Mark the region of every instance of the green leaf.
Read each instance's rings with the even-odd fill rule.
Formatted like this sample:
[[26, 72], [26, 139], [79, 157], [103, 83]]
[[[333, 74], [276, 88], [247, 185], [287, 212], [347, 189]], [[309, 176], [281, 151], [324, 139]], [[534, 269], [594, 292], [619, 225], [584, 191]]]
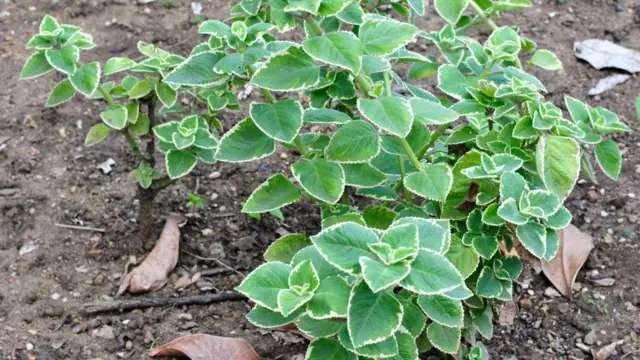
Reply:
[[350, 222], [346, 222], [325, 229], [316, 235], [311, 237], [311, 240], [325, 260], [337, 268], [343, 271], [354, 275], [360, 273], [361, 269], [359, 262], [360, 257], [374, 258], [368, 250], [370, 244], [377, 243], [379, 240], [375, 232], [362, 225]]
[[392, 357], [398, 354], [398, 345], [394, 336], [390, 336], [376, 343], [358, 347], [354, 347], [347, 325], [338, 332], [338, 338], [342, 345], [348, 350], [365, 359], [369, 359], [369, 356], [384, 357]]
[[366, 99], [362, 98], [358, 99], [358, 108], [364, 117], [379, 127], [397, 136], [404, 138], [409, 134], [414, 118], [410, 104], [407, 100], [399, 97], [390, 96], [386, 96], [376, 99]]
[[301, 192], [299, 188], [288, 180], [283, 174], [277, 174], [271, 177], [257, 188], [256, 188], [243, 207], [242, 213], [262, 213], [281, 208], [298, 200], [301, 198]]
[[279, 91], [295, 91], [305, 89], [313, 86], [319, 81], [320, 71], [320, 67], [313, 58], [306, 54], [301, 48], [291, 47], [285, 51], [269, 59], [267, 63], [254, 74], [251, 81], [252, 84], [258, 87], [270, 90]]
[[446, 254], [447, 258], [461, 274], [462, 278], [466, 279], [474, 273], [479, 263], [479, 254], [471, 247], [465, 246], [459, 238], [453, 235], [450, 247]]
[[297, 252], [306, 247], [312, 245], [311, 241], [303, 234], [288, 234], [277, 239], [268, 247], [264, 254], [264, 259], [269, 262], [278, 261], [286, 263], [289, 263]]
[[305, 11], [310, 13], [314, 15], [317, 15], [321, 2], [321, 0], [288, 0], [288, 5], [283, 9], [288, 12], [299, 11]]
[[340, 165], [329, 162], [324, 159], [319, 159], [309, 160], [303, 159], [291, 166], [292, 172], [303, 188], [314, 197], [324, 202], [331, 204], [335, 204], [341, 197], [345, 186], [345, 176], [344, 171]]
[[[140, 103], [136, 101], [124, 105], [127, 110], [127, 120], [129, 123], [134, 124], [137, 122], [140, 115]], [[169, 136], [170, 140], [171, 136]]]
[[443, 293], [443, 297], [444, 296], [450, 299], [457, 300], [465, 300], [473, 296], [474, 294], [465, 286], [467, 285], [461, 285], [450, 291]]
[[229, 39], [232, 37], [231, 28], [224, 23], [218, 20], [207, 20], [200, 25], [198, 32], [202, 34], [206, 34], [215, 36], [219, 38], [225, 39]]
[[177, 91], [167, 84], [161, 81], [155, 85], [155, 91], [157, 95], [159, 100], [161, 101], [164, 106], [169, 108], [175, 105], [177, 98]]
[[307, 314], [309, 313], [305, 313], [300, 317], [296, 320], [296, 325], [299, 330], [313, 339], [318, 338], [331, 337], [336, 334], [341, 330], [344, 325], [344, 323], [333, 319], [321, 320], [314, 319]]
[[304, 308], [299, 309], [289, 316], [285, 317], [280, 313], [275, 310], [268, 309], [257, 304], [247, 315], [247, 320], [255, 326], [265, 328], [278, 328], [284, 326], [293, 322], [304, 313]]
[[150, 121], [146, 114], [139, 114], [137, 121], [129, 127], [131, 134], [137, 136], [141, 136], [145, 135], [149, 132], [150, 128]]
[[334, 16], [336, 15], [349, 5], [350, 5], [351, 1], [349, 0], [322, 0], [320, 6], [318, 10], [318, 15], [325, 17]]
[[391, 225], [397, 214], [397, 213], [390, 209], [384, 206], [372, 205], [365, 208], [363, 212], [363, 217], [368, 227], [381, 230], [385, 230]]
[[351, 287], [345, 280], [338, 276], [333, 276], [322, 279], [312, 298], [308, 304], [308, 312], [309, 316], [315, 319], [346, 318], [347, 314], [349, 297], [350, 297]]
[[439, 254], [421, 249], [411, 265], [412, 269], [409, 275], [401, 281], [401, 285], [407, 289], [413, 292], [424, 295], [430, 295], [441, 294], [463, 284], [463, 278], [456, 268], [443, 256]]
[[64, 103], [68, 101], [76, 95], [76, 91], [69, 79], [65, 79], [56, 85], [51, 92], [47, 100], [46, 107], [54, 107]]
[[556, 231], [551, 229], [546, 229], [546, 235], [545, 242], [546, 246], [545, 250], [544, 259], [547, 261], [551, 261], [555, 257], [559, 250], [560, 244], [560, 239]]
[[313, 341], [309, 346], [305, 359], [308, 360], [357, 360], [359, 356], [345, 349], [338, 340], [323, 338]]
[[399, 219], [393, 222], [393, 227], [395, 227], [410, 224], [417, 226], [418, 232], [419, 247], [426, 250], [444, 254], [446, 252], [449, 245], [449, 232], [443, 224], [432, 219], [427, 219], [411, 216], [407, 216]]
[[203, 52], [191, 56], [164, 77], [163, 81], [168, 84], [190, 86], [215, 86], [224, 83], [229, 78], [224, 74], [219, 74], [213, 71], [214, 66], [224, 57], [224, 53]]
[[360, 41], [352, 32], [336, 31], [320, 36], [313, 37], [304, 41], [303, 46], [305, 52], [313, 58], [331, 65], [346, 69], [356, 74], [358, 74], [362, 65], [363, 47]]
[[129, 97], [132, 99], [139, 99], [144, 97], [148, 95], [153, 91], [154, 91], [154, 88], [148, 81], [144, 80], [140, 81], [129, 90]]
[[445, 164], [433, 164], [431, 165], [426, 165], [421, 171], [412, 173], [406, 176], [404, 180], [404, 184], [407, 189], [413, 193], [418, 195], [428, 200], [432, 200], [444, 202], [451, 188], [453, 180], [453, 176], [451, 168]]
[[614, 180], [617, 180], [620, 173], [622, 159], [620, 149], [614, 140], [608, 139], [601, 142], [595, 147], [595, 156], [598, 164], [604, 173], [610, 178]]
[[407, 0], [407, 2], [411, 8], [417, 15], [422, 16], [424, 15], [425, 11], [425, 4], [424, 0]]
[[499, 204], [493, 203], [486, 207], [482, 215], [482, 223], [492, 226], [500, 226], [505, 224], [505, 222], [498, 214]]
[[108, 76], [117, 73], [128, 70], [136, 66], [138, 64], [129, 58], [125, 57], [116, 57], [109, 59], [105, 65], [104, 72], [104, 76]]
[[45, 55], [45, 52], [37, 52], [32, 55], [27, 61], [21, 71], [19, 75], [19, 80], [24, 80], [33, 79], [39, 77], [48, 73], [54, 69], [49, 63]]
[[413, 25], [389, 19], [370, 18], [360, 25], [359, 32], [359, 37], [363, 45], [366, 54], [379, 56], [386, 56], [391, 54], [403, 47], [415, 38], [419, 30]]
[[450, 23], [450, 24], [455, 25], [459, 21], [462, 14], [469, 4], [470, 0], [435, 0], [434, 6], [439, 15]]
[[[439, 89], [454, 98], [460, 100], [466, 96], [467, 96], [467, 92], [468, 80], [456, 66], [449, 64], [444, 64], [438, 70], [438, 85]], [[442, 0], [445, 1], [460, 1], [458, 0]]]
[[573, 188], [578, 178], [580, 170], [580, 147], [574, 139], [558, 136], [546, 135], [541, 137], [537, 145], [536, 152], [537, 170], [548, 190], [562, 198], [566, 197]]
[[493, 335], [493, 316], [492, 307], [488, 304], [482, 309], [472, 309], [471, 311], [472, 323], [473, 325], [483, 337], [490, 340]]
[[525, 179], [519, 174], [515, 172], [506, 172], [501, 175], [500, 181], [500, 196], [503, 202], [507, 199], [511, 198], [515, 200], [519, 200], [521, 196], [528, 188]]
[[281, 289], [278, 294], [278, 309], [281, 314], [286, 317], [291, 315], [295, 313], [298, 309], [304, 309], [303, 305], [304, 305], [310, 300], [313, 295], [312, 293], [305, 293], [301, 295], [290, 289]]
[[516, 229], [516, 235], [524, 247], [535, 256], [539, 258], [543, 258], [545, 254], [546, 248], [545, 240], [546, 236], [546, 231], [544, 226], [538, 223], [530, 221], [525, 224], [518, 225]]
[[355, 25], [359, 25], [363, 22], [364, 12], [361, 7], [359, 3], [352, 2], [345, 7], [341, 12], [337, 14], [338, 19], [348, 24]]
[[116, 105], [115, 107], [107, 107], [107, 109], [99, 114], [104, 123], [114, 129], [118, 130], [122, 130], [126, 125], [128, 114], [127, 110], [124, 106], [120, 105]]
[[100, 77], [100, 66], [98, 62], [94, 62], [85, 65], [76, 70], [74, 74], [69, 77], [70, 82], [77, 91], [88, 97], [92, 95], [95, 92], [99, 85]]
[[276, 140], [287, 143], [292, 143], [303, 125], [303, 109], [300, 103], [295, 100], [285, 100], [270, 104], [252, 103], [250, 111], [254, 123], [266, 134]]
[[637, 114], [638, 119], [640, 119], [640, 96], [638, 96], [637, 100], [636, 98], [635, 106]]
[[459, 114], [455, 111], [443, 106], [438, 103], [424, 99], [418, 98], [411, 98], [410, 101], [415, 119], [415, 120], [427, 125], [440, 125], [450, 123], [455, 121], [459, 118]]
[[521, 213], [518, 209], [517, 202], [513, 198], [509, 198], [504, 200], [498, 209], [497, 214], [503, 219], [511, 223], [519, 225], [523, 225], [528, 221], [529, 217]]
[[559, 70], [563, 68], [562, 62], [559, 59], [556, 54], [548, 50], [537, 50], [532, 57], [530, 61], [532, 64], [537, 66], [546, 70]]
[[461, 330], [457, 328], [447, 327], [433, 321], [427, 329], [427, 336], [430, 343], [439, 350], [445, 353], [452, 354], [457, 354], [461, 339]]
[[289, 288], [288, 279], [292, 268], [287, 264], [279, 262], [269, 262], [259, 266], [246, 277], [235, 289], [245, 295], [257, 304], [272, 311], [278, 311], [278, 304], [277, 300], [280, 290]]
[[59, 49], [49, 49], [45, 51], [46, 58], [50, 65], [57, 70], [66, 74], [70, 76], [76, 72], [76, 68], [79, 58], [79, 50], [76, 46], [72, 46]]
[[546, 225], [550, 228], [556, 230], [560, 230], [564, 228], [569, 225], [572, 219], [572, 216], [568, 209], [563, 206], [561, 206], [559, 210], [554, 214], [545, 220]]
[[480, 256], [487, 260], [491, 259], [498, 249], [499, 243], [498, 239], [494, 236], [475, 236], [472, 241], [473, 247]]
[[326, 155], [328, 160], [339, 163], [364, 163], [374, 158], [380, 151], [381, 145], [381, 141], [376, 130], [369, 124], [363, 121], [351, 121], [343, 126], [335, 133], [326, 149]]
[[334, 109], [322, 108], [309, 108], [304, 110], [304, 122], [312, 124], [345, 124], [348, 122], [352, 121], [351, 117], [345, 113]]
[[419, 351], [418, 350], [415, 338], [407, 329], [401, 328], [395, 334], [396, 341], [398, 345], [398, 360], [417, 360]]
[[176, 179], [181, 177], [187, 174], [194, 168], [197, 163], [197, 157], [191, 153], [186, 151], [180, 150], [169, 150], [165, 156], [165, 160], [167, 171], [168, 176], [172, 179]]
[[109, 127], [102, 123], [98, 123], [91, 128], [86, 137], [85, 142], [85, 146], [92, 146], [97, 144], [101, 142], [106, 139], [109, 135], [111, 130]]
[[404, 310], [403, 318], [402, 322], [402, 326], [408, 330], [414, 338], [420, 335], [423, 331], [425, 327], [426, 321], [426, 317], [424, 313], [418, 306], [414, 304], [412, 300], [402, 299], [399, 298], [399, 300], [403, 306]]
[[275, 151], [275, 143], [273, 139], [263, 133], [250, 118], [246, 118], [238, 123], [221, 138], [216, 154], [216, 158], [222, 161], [233, 162], [243, 162], [260, 159], [270, 155]]
[[[523, 203], [533, 209], [537, 209], [541, 210], [544, 218], [548, 217], [556, 213], [560, 209], [561, 203], [559, 198], [551, 193], [547, 191], [543, 190], [534, 190], [527, 193]], [[520, 210], [526, 214], [531, 215], [535, 215], [524, 208]]]
[[418, 303], [420, 307], [433, 322], [449, 327], [461, 328], [463, 327], [464, 313], [462, 302], [458, 300], [454, 300], [440, 295], [420, 295], [418, 298]]
[[403, 310], [402, 306], [398, 300], [391, 294], [384, 291], [377, 293], [371, 291], [365, 282], [361, 282], [353, 287], [349, 301], [349, 305], [347, 321], [348, 330], [352, 343], [356, 348], [371, 344], [377, 343], [393, 335], [401, 325]]
[[367, 257], [362, 257], [360, 260], [360, 265], [362, 269], [363, 278], [371, 290], [376, 293], [395, 285], [408, 275], [411, 269], [411, 268], [407, 262], [403, 262], [387, 265]]
[[50, 15], [49, 14], [45, 14], [43, 18], [39, 27], [39, 32], [42, 33], [55, 33], [60, 30], [60, 26], [56, 19]]
[[502, 286], [499, 279], [495, 275], [493, 270], [489, 267], [485, 266], [479, 276], [476, 286], [476, 293], [480, 296], [487, 298], [495, 298], [499, 296], [502, 292]]
[[341, 164], [345, 174], [345, 181], [346, 185], [368, 188], [377, 186], [383, 183], [387, 178], [384, 174], [371, 165], [365, 163], [361, 164]]

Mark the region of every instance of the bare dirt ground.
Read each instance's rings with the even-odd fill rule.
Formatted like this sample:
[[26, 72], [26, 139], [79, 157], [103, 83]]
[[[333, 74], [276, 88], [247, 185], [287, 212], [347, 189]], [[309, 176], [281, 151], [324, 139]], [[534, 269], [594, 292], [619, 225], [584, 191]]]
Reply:
[[[147, 5], [136, 5], [134, 0], [0, 0], [0, 359], [146, 359], [148, 350], [180, 335], [197, 332], [246, 338], [264, 357], [290, 359], [303, 352], [307, 341], [294, 333], [256, 329], [243, 318], [250, 306], [240, 301], [203, 306], [159, 308], [115, 314], [86, 316], [80, 312], [81, 304], [114, 295], [130, 254], [140, 256], [145, 252], [133, 241], [137, 206], [133, 200], [135, 185], [127, 176], [135, 164], [125, 156], [125, 143], [115, 136], [99, 146], [85, 149], [82, 145], [87, 130], [96, 123], [102, 104], [77, 98], [58, 109], [44, 109], [47, 93], [59, 79], [52, 76], [30, 82], [18, 82], [17, 75], [29, 53], [23, 47], [45, 13], [50, 13], [63, 22], [78, 25], [93, 35], [98, 46], [85, 60], [105, 60], [112, 56], [136, 56], [136, 41], [143, 40], [185, 55], [201, 39], [191, 21], [190, 1], [157, 1]], [[520, 308], [513, 325], [496, 325], [495, 338], [488, 344], [493, 359], [591, 359], [588, 350], [619, 340], [617, 359], [640, 359], [640, 309], [640, 281], [638, 277], [640, 188], [640, 127], [632, 104], [640, 91], [640, 80], [636, 77], [596, 98], [586, 96], [589, 89], [613, 71], [599, 71], [573, 57], [572, 42], [589, 38], [607, 39], [640, 51], [640, 3], [636, 0], [534, 0], [535, 8], [500, 20], [502, 24], [520, 24], [523, 33], [543, 47], [557, 52], [566, 68], [554, 73], [533, 70], [547, 86], [551, 100], [564, 109], [563, 96], [567, 94], [616, 111], [635, 132], [615, 138], [624, 153], [623, 171], [617, 183], [599, 177], [600, 184], [581, 183], [568, 201], [576, 225], [596, 239], [596, 247], [579, 276], [572, 300], [550, 296], [548, 280], [529, 269], [524, 273], [513, 293]], [[285, 222], [269, 216], [259, 222], [239, 213], [239, 203], [248, 197], [252, 189], [273, 173], [286, 170], [297, 155], [291, 152], [252, 164], [201, 166], [188, 179], [160, 194], [155, 211], [159, 231], [168, 212], [187, 214], [185, 195], [196, 191], [208, 205], [182, 227], [182, 249], [203, 258], [216, 257], [245, 274], [261, 262], [264, 249], [284, 231], [312, 234], [320, 228], [319, 215], [307, 204], [297, 204], [284, 209]], [[241, 279], [235, 274], [207, 278], [178, 292], [173, 285], [180, 277], [217, 264], [182, 252], [170, 284], [153, 296], [174, 296], [232, 289]], [[201, 0], [204, 17], [223, 19], [233, 2], [224, 0]], [[105, 233], [67, 230], [53, 224], [57, 223], [105, 228]], [[439, 28], [432, 8], [418, 24], [427, 31]], [[112, 174], [104, 175], [95, 166], [111, 157], [118, 163]], [[227, 129], [242, 117], [242, 112], [226, 114], [222, 119]], [[597, 286], [593, 280], [614, 278], [612, 286]], [[420, 47], [419, 51], [434, 52], [430, 47]], [[32, 251], [19, 256], [19, 249]]]

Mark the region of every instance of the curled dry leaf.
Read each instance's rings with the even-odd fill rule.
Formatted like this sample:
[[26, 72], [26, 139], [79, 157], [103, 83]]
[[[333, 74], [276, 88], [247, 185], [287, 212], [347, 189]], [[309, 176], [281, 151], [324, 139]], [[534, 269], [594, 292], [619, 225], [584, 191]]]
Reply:
[[616, 347], [618, 343], [619, 342], [615, 341], [608, 345], [607, 345], [596, 352], [597, 351], [591, 350], [594, 360], [606, 360], [610, 358], [616, 351]]
[[588, 40], [574, 42], [574, 52], [577, 57], [588, 62], [596, 69], [611, 68], [615, 68], [627, 71], [633, 73], [640, 72], [640, 52], [629, 49], [615, 44], [609, 41], [594, 39], [586, 39]]
[[586, 261], [594, 245], [592, 237], [582, 232], [573, 225], [569, 225], [564, 229], [558, 232], [560, 240], [560, 247], [555, 258], [548, 262], [543, 260], [541, 261], [542, 265], [542, 270], [547, 277], [551, 282], [564, 296], [569, 297], [577, 274]]
[[166, 284], [169, 273], [175, 268], [178, 258], [180, 232], [178, 226], [178, 220], [170, 216], [167, 220], [164, 228], [158, 241], [152, 250], [145, 259], [142, 264], [125, 276], [117, 293], [117, 297], [128, 291], [131, 293], [140, 293], [144, 292], [155, 291], [161, 288]]
[[595, 87], [589, 90], [588, 95], [592, 96], [599, 95], [607, 91], [612, 89], [616, 86], [625, 82], [630, 78], [630, 75], [622, 74], [611, 75], [600, 80]]
[[230, 360], [234, 359], [251, 360], [263, 360], [246, 340], [241, 338], [231, 338], [221, 337], [204, 334], [194, 334], [181, 337], [170, 342], [155, 349], [150, 352], [150, 357], [169, 356], [185, 356], [193, 360]]

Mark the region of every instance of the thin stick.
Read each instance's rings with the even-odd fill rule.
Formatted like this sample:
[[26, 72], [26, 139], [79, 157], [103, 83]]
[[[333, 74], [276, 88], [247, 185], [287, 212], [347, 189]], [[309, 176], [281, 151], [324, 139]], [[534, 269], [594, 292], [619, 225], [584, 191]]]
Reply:
[[203, 277], [208, 276], [212, 276], [228, 274], [229, 273], [234, 271], [224, 267], [219, 267], [217, 268], [205, 269], [199, 272]]
[[102, 228], [97, 228], [80, 226], [70, 225], [56, 223], [54, 224], [57, 228], [58, 227], [75, 230], [85, 231], [102, 232], [106, 232], [106, 230]]
[[209, 258], [205, 258], [192, 253], [181, 249], [180, 251], [192, 256], [196, 258], [197, 259], [204, 261], [215, 261], [215, 262], [231, 271], [232, 271], [244, 278], [245, 276], [244, 274], [226, 264], [220, 260], [214, 257]]
[[195, 305], [206, 305], [217, 302], [245, 300], [245, 296], [236, 292], [227, 292], [223, 293], [218, 293], [179, 297], [152, 297], [121, 300], [105, 301], [98, 301], [83, 304], [83, 311], [89, 314], [105, 312], [122, 311], [154, 307], [174, 306]]

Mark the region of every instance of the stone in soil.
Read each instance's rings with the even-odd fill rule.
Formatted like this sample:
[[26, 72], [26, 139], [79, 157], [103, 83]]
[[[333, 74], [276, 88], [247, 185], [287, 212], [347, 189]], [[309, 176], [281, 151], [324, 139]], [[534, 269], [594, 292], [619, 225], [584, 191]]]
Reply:
[[597, 340], [597, 335], [595, 331], [593, 330], [590, 331], [590, 332], [585, 335], [584, 340], [583, 342], [588, 345], [594, 345]]
[[105, 325], [97, 331], [96, 336], [96, 337], [108, 340], [112, 340], [116, 338], [116, 335], [114, 330], [111, 326]]

